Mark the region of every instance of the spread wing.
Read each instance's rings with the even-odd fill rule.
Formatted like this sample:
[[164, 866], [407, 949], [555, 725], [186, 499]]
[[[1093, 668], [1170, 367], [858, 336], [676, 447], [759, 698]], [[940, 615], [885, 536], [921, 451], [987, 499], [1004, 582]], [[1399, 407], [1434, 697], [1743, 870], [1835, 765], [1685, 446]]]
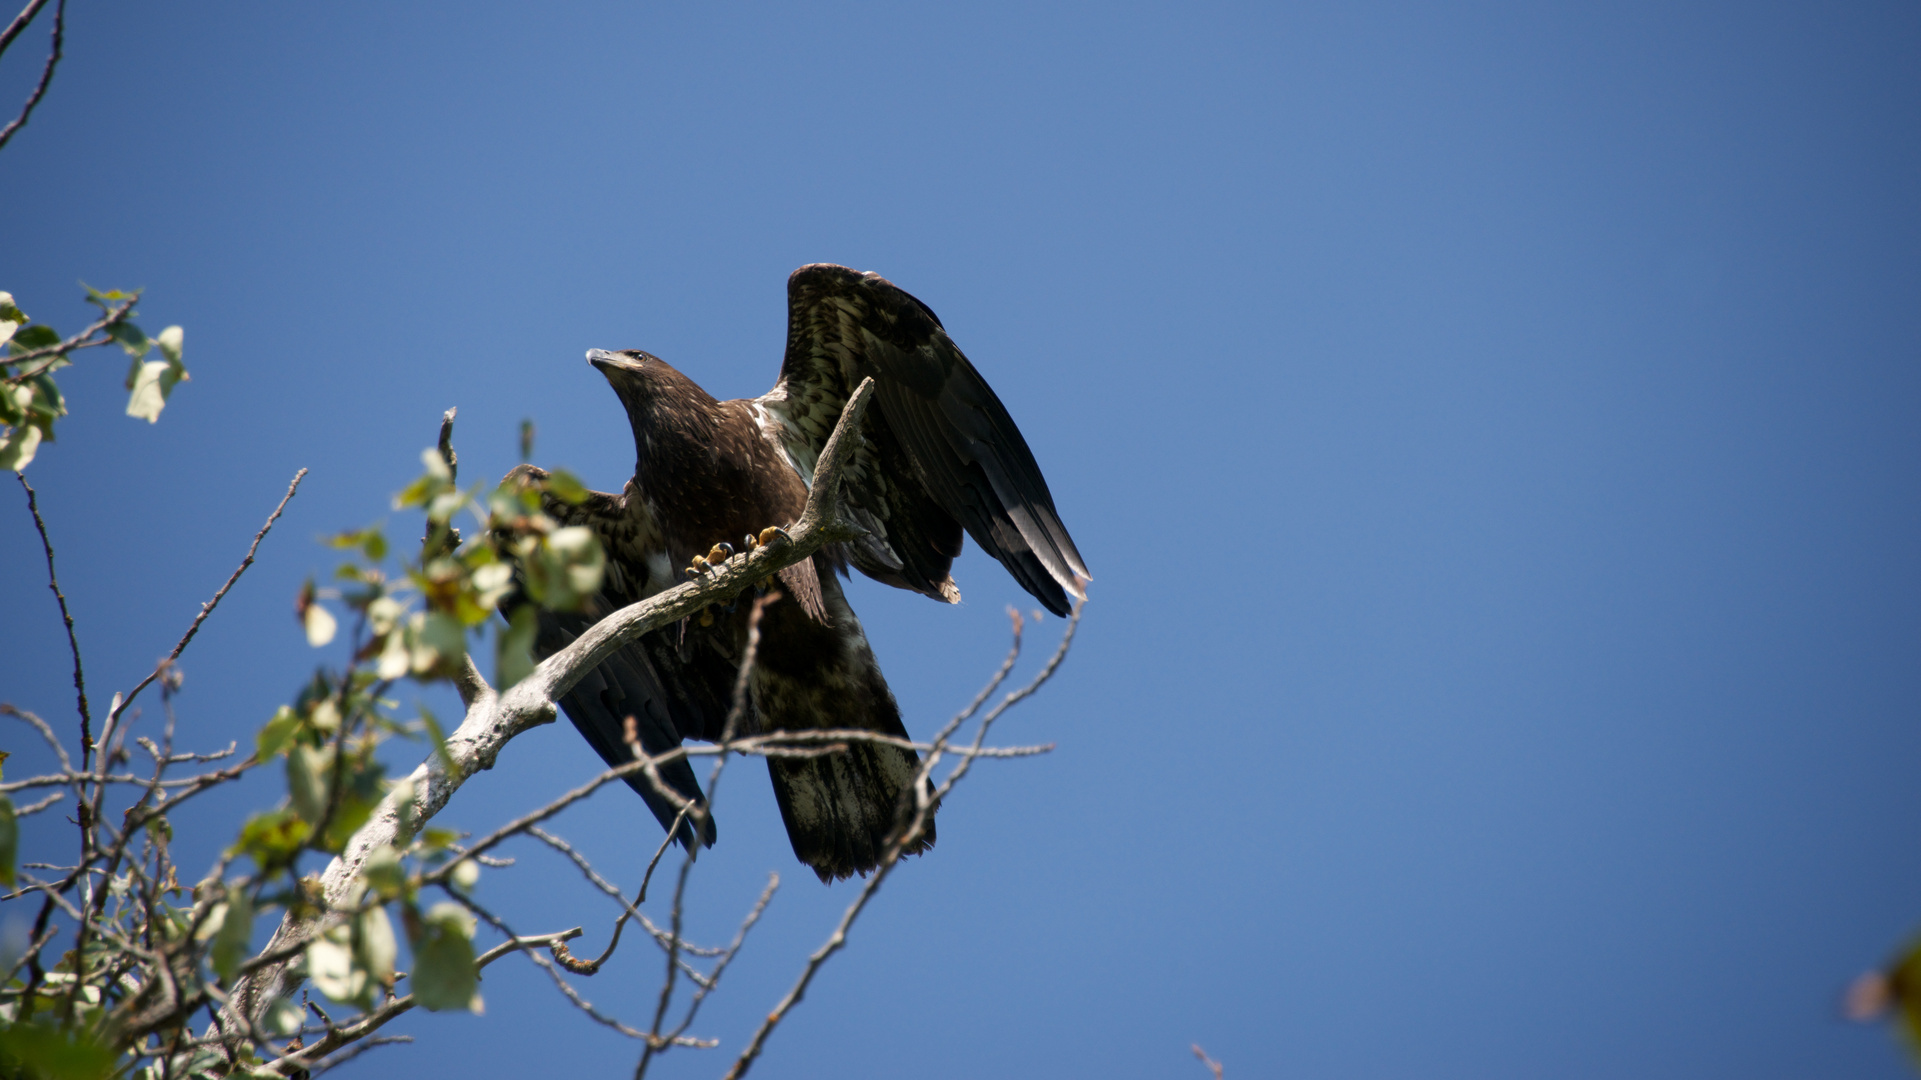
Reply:
[[780, 418], [781, 439], [795, 465], [810, 482], [813, 465], [852, 389], [866, 376], [876, 380], [875, 404], [863, 424], [864, 440], [846, 474], [849, 501], [873, 535], [848, 546], [853, 563], [870, 577], [952, 602], [960, 597], [948, 573], [961, 548], [961, 529], [1004, 565], [1022, 586], [1056, 614], [1068, 613], [1068, 595], [1084, 597], [1084, 585], [1091, 577], [1059, 516], [1035, 458], [1005, 407], [925, 305], [880, 276], [829, 264], [800, 267], [789, 279], [789, 334], [780, 381], [759, 403]]

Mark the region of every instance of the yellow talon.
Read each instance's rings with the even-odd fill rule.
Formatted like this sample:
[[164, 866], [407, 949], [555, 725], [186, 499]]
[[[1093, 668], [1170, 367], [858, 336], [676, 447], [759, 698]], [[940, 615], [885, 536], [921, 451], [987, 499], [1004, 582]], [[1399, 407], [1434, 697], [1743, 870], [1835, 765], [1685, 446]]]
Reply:
[[733, 553], [732, 546], [725, 543], [716, 543], [705, 558], [709, 564], [717, 564], [724, 563]]
[[759, 533], [758, 542], [762, 547], [773, 543], [775, 538], [791, 541], [791, 536], [789, 536], [785, 529], [779, 526], [770, 526]]

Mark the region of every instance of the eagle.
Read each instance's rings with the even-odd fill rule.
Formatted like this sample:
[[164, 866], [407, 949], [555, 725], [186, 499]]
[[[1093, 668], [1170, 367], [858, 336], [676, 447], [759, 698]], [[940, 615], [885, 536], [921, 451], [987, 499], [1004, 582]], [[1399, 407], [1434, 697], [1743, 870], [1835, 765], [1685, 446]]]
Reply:
[[[851, 568], [879, 581], [951, 604], [961, 599], [950, 569], [968, 534], [1048, 610], [1063, 616], [1091, 579], [1028, 445], [1007, 410], [927, 305], [882, 277], [831, 264], [811, 264], [789, 276], [786, 350], [777, 383], [759, 398], [719, 401], [658, 356], [638, 350], [587, 352], [626, 410], [635, 442], [635, 473], [619, 493], [592, 492], [577, 502], [542, 493], [542, 510], [561, 524], [586, 526], [598, 537], [607, 559], [601, 587], [575, 611], [540, 610], [533, 653], [544, 660], [608, 614], [678, 584], [710, 553], [724, 558], [732, 541], [770, 538], [800, 517], [820, 454], [852, 391], [870, 376], [877, 385], [845, 470], [844, 504], [865, 535], [826, 548], [783, 571], [760, 620], [760, 639], [737, 734], [843, 728], [907, 737], [899, 709], [839, 581]], [[747, 633], [747, 604], [642, 635], [586, 675], [558, 704], [610, 767], [632, 762], [631, 740], [655, 756], [691, 740], [719, 741], [729, 712]], [[767, 757], [773, 790], [796, 857], [827, 883], [876, 868], [920, 761], [913, 750], [877, 743], [857, 743], [822, 757]], [[674, 829], [679, 809], [642, 775], [627, 779], [666, 829]], [[683, 800], [705, 801], [687, 759], [661, 768], [661, 777]], [[717, 836], [711, 815], [699, 815], [699, 829], [682, 819], [675, 840], [712, 846]], [[543, 483], [546, 471], [524, 464], [508, 475], [509, 483]], [[932, 821], [910, 854], [933, 846]]]

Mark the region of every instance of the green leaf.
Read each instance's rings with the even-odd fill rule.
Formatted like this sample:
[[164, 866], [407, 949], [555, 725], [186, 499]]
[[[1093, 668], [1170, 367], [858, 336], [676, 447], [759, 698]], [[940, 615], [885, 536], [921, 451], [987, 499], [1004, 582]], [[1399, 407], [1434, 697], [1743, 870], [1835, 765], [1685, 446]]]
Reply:
[[264, 763], [291, 745], [303, 727], [300, 716], [289, 706], [281, 705], [274, 715], [260, 730], [257, 736], [257, 758]]
[[355, 943], [357, 959], [375, 982], [390, 986], [395, 978], [395, 965], [398, 953], [397, 942], [390, 920], [384, 907], [374, 906], [361, 914], [356, 921]]
[[[23, 324], [31, 320], [17, 305], [13, 296], [10, 292], [0, 291], [0, 320]], [[529, 421], [523, 421], [523, 425], [527, 425]]]
[[175, 325], [168, 327], [152, 340], [170, 363], [177, 364], [181, 362], [184, 331], [182, 327]]
[[[535, 425], [531, 418], [524, 418], [519, 424], [519, 439], [520, 461], [524, 463], [530, 461], [533, 454], [535, 435]], [[4, 317], [4, 311], [0, 309], [0, 317]], [[24, 317], [19, 321], [25, 321]]]
[[[503, 598], [513, 591], [513, 574], [511, 566], [497, 561], [474, 569], [469, 578], [473, 592], [469, 602], [461, 605], [462, 619], [470, 625], [477, 625], [486, 621]], [[478, 618], [468, 618], [469, 608], [478, 613]], [[492, 550], [482, 545], [479, 550], [488, 551]]]
[[372, 756], [372, 746], [346, 759], [346, 772], [339, 789], [337, 802], [323, 838], [323, 847], [330, 852], [340, 852], [352, 836], [371, 816], [386, 791], [382, 783], [385, 767]]
[[418, 841], [423, 851], [430, 853], [446, 849], [459, 838], [457, 833], [453, 830], [441, 827], [430, 827], [420, 833]]
[[28, 380], [27, 384], [32, 386], [34, 390], [32, 402], [27, 406], [30, 411], [50, 420], [68, 414], [62, 395], [57, 385], [49, 375], [41, 373]]
[[430, 740], [435, 753], [441, 762], [443, 768], [450, 774], [457, 773], [457, 767], [447, 747], [444, 730], [437, 718], [425, 705], [419, 705], [420, 718]]
[[406, 889], [407, 877], [399, 852], [389, 845], [376, 849], [362, 863], [360, 874], [372, 891], [380, 897], [389, 899], [401, 896]]
[[262, 1026], [270, 1033], [283, 1036], [291, 1035], [300, 1030], [305, 1018], [305, 1008], [283, 996], [275, 999], [265, 1012]]
[[253, 903], [247, 889], [235, 888], [229, 891], [224, 918], [209, 951], [210, 964], [223, 982], [230, 985], [236, 970], [249, 956], [254, 916]]
[[368, 560], [376, 563], [384, 559], [387, 549], [387, 543], [381, 529], [377, 527], [370, 527], [363, 530], [345, 531], [328, 538], [326, 542], [331, 546], [338, 549], [359, 547]]
[[464, 859], [456, 864], [449, 877], [450, 883], [464, 893], [471, 891], [477, 883], [480, 875], [480, 866], [474, 859]]
[[597, 536], [585, 526], [570, 526], [556, 530], [542, 539], [532, 558], [523, 561], [527, 591], [542, 605], [554, 610], [576, 610], [586, 596], [598, 590], [605, 569], [605, 556]]
[[116, 1055], [115, 1051], [94, 1041], [85, 1034], [58, 1030], [34, 1024], [18, 1024], [0, 1030], [0, 1076], [56, 1080], [103, 1080], [112, 1075]]
[[302, 616], [303, 629], [311, 647], [322, 647], [330, 643], [337, 631], [337, 619], [318, 602], [308, 604]]
[[292, 806], [302, 819], [311, 825], [318, 824], [325, 813], [330, 793], [330, 774], [334, 752], [334, 747], [317, 748], [305, 746], [294, 746], [288, 751], [286, 768], [288, 787]]
[[243, 825], [239, 839], [232, 850], [246, 855], [262, 870], [279, 870], [301, 851], [311, 833], [311, 826], [290, 809], [283, 808], [256, 814]]
[[458, 618], [441, 612], [434, 612], [427, 616], [417, 634], [413, 665], [414, 673], [418, 676], [434, 674], [450, 675], [457, 670], [466, 653], [466, 634], [464, 625]]
[[10, 887], [15, 884], [18, 846], [18, 824], [14, 808], [10, 800], [4, 796], [0, 796], [0, 883]]
[[400, 509], [423, 504], [437, 492], [434, 480], [431, 476], [422, 476], [411, 483], [393, 498], [394, 509]]
[[332, 928], [312, 940], [307, 946], [306, 957], [309, 977], [314, 986], [328, 997], [338, 1001], [350, 1003], [361, 999], [371, 987], [366, 969], [357, 963], [352, 944], [352, 927], [343, 925]]
[[507, 627], [496, 632], [496, 687], [503, 692], [532, 673], [537, 666], [532, 651], [537, 628], [537, 610], [533, 605], [523, 604], [514, 611]]
[[162, 361], [148, 361], [141, 364], [134, 376], [134, 382], [125, 412], [130, 417], [146, 419], [151, 423], [156, 423], [159, 415], [165, 406], [167, 394], [171, 387], [162, 388], [162, 376], [168, 371], [168, 364]]
[[589, 490], [569, 471], [556, 469], [549, 474], [546, 481], [546, 490], [568, 504], [578, 505], [586, 501], [590, 494]]
[[466, 1009], [477, 1013], [481, 1011], [475, 956], [472, 945], [473, 916], [458, 903], [444, 902], [434, 906], [418, 921], [419, 931], [413, 942], [414, 968], [410, 977], [411, 988], [417, 1002], [430, 1011]]
[[139, 327], [130, 322], [123, 321], [108, 328], [109, 337], [117, 342], [133, 357], [138, 358], [143, 356], [152, 348], [152, 342]]
[[35, 350], [58, 344], [61, 340], [60, 335], [51, 327], [44, 324], [36, 324], [21, 328], [15, 332], [9, 343], [10, 348], [17, 354]]
[[43, 437], [41, 427], [23, 424], [15, 427], [4, 436], [0, 436], [0, 468], [21, 472], [33, 461]]

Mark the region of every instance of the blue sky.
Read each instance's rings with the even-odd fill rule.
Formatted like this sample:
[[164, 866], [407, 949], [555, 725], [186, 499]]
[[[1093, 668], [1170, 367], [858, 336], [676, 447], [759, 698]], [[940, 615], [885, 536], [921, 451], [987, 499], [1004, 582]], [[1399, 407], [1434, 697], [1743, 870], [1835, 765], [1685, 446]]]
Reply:
[[[143, 675], [227, 573], [297, 467], [313, 471], [256, 565], [186, 655], [182, 724], [205, 745], [248, 736], [320, 661], [291, 618], [298, 583], [334, 563], [313, 537], [382, 518], [451, 404], [466, 478], [505, 473], [523, 415], [540, 425], [536, 459], [616, 489], [634, 460], [622, 413], [583, 350], [646, 347], [726, 398], [765, 391], [780, 361], [785, 274], [811, 260], [880, 271], [933, 306], [1021, 423], [1096, 578], [1081, 643], [1056, 682], [1008, 721], [1006, 739], [1058, 742], [1051, 757], [982, 769], [942, 812], [939, 848], [899, 872], [754, 1071], [757, 1076], [1199, 1075], [1197, 1040], [1239, 1077], [1905, 1076], [1894, 1041], [1838, 1019], [1840, 989], [1921, 925], [1921, 861], [1916, 855], [1921, 555], [1921, 12], [1901, 4], [828, 6], [150, 5], [75, 1], [60, 75], [31, 124], [0, 156], [0, 287], [63, 330], [85, 320], [77, 283], [147, 287], [146, 326], [185, 325], [189, 382], [154, 427], [121, 416], [123, 362], [96, 352], [64, 378], [73, 414], [30, 470], [53, 530], [97, 698]], [[697, 1029], [737, 1048], [848, 900], [794, 863], [760, 767], [745, 762], [721, 792], [722, 844], [698, 866], [696, 937], [726, 934], [772, 869], [786, 884]], [[410, 1016], [395, 1026], [421, 1040], [351, 1065], [357, 1075], [524, 1076], [561, 1062], [587, 1076], [630, 1069], [635, 1048], [569, 1011], [530, 967], [490, 968], [487, 1018]], [[926, 733], [968, 696], [1004, 650], [1004, 605], [1031, 606], [998, 566], [970, 552], [957, 609], [858, 580], [849, 589], [914, 732]], [[24, 505], [0, 514], [1, 697], [55, 717], [70, 712], [65, 655]], [[448, 820], [482, 829], [595, 773], [598, 761], [564, 724], [528, 735], [459, 798]], [[598, 944], [609, 914], [559, 860], [528, 850], [480, 892], [531, 930], [585, 924]], [[634, 880], [660, 832], [637, 798], [611, 789], [559, 825], [619, 881]], [[640, 1016], [659, 965], [635, 947], [584, 988], [610, 1011]], [[41, 61], [30, 37], [0, 64], [0, 101], [22, 97]], [[273, 793], [264, 783], [199, 811], [214, 836]], [[716, 1052], [674, 1052], [658, 1076], [718, 1075]]]

